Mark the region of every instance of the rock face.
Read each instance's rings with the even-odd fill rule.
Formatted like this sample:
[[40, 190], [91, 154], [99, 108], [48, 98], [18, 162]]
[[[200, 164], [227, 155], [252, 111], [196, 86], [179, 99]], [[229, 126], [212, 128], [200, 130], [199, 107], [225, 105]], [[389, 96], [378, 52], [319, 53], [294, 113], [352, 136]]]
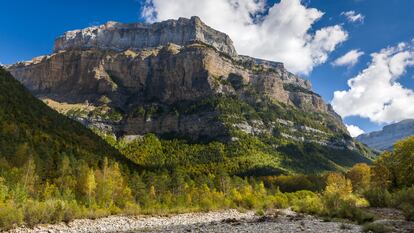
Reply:
[[218, 50], [233, 57], [238, 56], [230, 38], [225, 34], [217, 31], [207, 26], [197, 17], [192, 17], [191, 19], [181, 18], [177, 20], [170, 20], [159, 23], [149, 24], [140, 23], [128, 24], [124, 24], [116, 22], [109, 22], [101, 26], [91, 27], [81, 30], [76, 30], [67, 32], [56, 40], [54, 50], [56, 52], [63, 50], [82, 49], [92, 49], [90, 48], [107, 49], [121, 51], [127, 49], [138, 49], [162, 46], [167, 45], [171, 43], [179, 45], [185, 45], [197, 42], [201, 42], [212, 46]]
[[372, 148], [380, 151], [391, 150], [394, 144], [398, 141], [408, 137], [414, 135], [414, 119], [408, 119], [400, 122], [383, 127], [382, 131], [373, 132], [366, 134], [360, 135], [356, 139]]
[[310, 141], [338, 148], [354, 148], [355, 146], [349, 137], [340, 117], [324, 102], [320, 96], [312, 91], [310, 82], [302, 79], [288, 72], [281, 63], [237, 55], [229, 37], [205, 25], [196, 17], [189, 19], [170, 20], [153, 24], [125, 24], [110, 22], [101, 26], [68, 32], [56, 40], [55, 53], [16, 64], [8, 68], [14, 76], [37, 96], [50, 105], [56, 102], [75, 107], [60, 111], [89, 126], [110, 131], [119, 136], [140, 135], [151, 133], [167, 136], [180, 136], [189, 137], [193, 140], [208, 139], [230, 140], [232, 131], [237, 130], [256, 135], [263, 134], [271, 134], [297, 141]]

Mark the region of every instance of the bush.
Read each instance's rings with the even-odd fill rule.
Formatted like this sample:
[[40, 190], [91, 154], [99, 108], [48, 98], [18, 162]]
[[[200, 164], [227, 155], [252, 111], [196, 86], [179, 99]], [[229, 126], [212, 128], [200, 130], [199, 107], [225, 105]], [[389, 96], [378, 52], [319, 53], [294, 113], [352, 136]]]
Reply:
[[372, 221], [374, 220], [374, 215], [360, 208], [362, 204], [365, 200], [354, 196], [350, 196], [346, 198], [341, 198], [340, 194], [332, 194], [326, 195], [326, 194], [322, 196], [322, 200], [324, 204], [325, 208], [325, 212], [324, 214], [330, 217], [343, 218], [358, 222], [360, 224]]
[[392, 206], [396, 208], [398, 208], [402, 210], [407, 220], [414, 220], [414, 187], [410, 187], [412, 188], [407, 188], [400, 190], [396, 192], [392, 195]]
[[51, 200], [53, 199], [42, 202], [31, 200], [27, 201], [24, 208], [24, 221], [27, 225], [32, 226], [43, 223], [58, 223], [63, 221], [68, 222], [74, 219], [82, 216], [82, 211], [75, 201], [70, 202], [66, 202], [62, 200]]
[[23, 221], [23, 214], [21, 209], [12, 204], [7, 204], [4, 206], [0, 206], [0, 229], [5, 230], [10, 229], [22, 223]]
[[273, 205], [275, 208], [282, 209], [287, 208], [289, 205], [289, 201], [288, 197], [284, 194], [280, 192], [277, 192], [273, 197]]
[[380, 188], [374, 188], [364, 192], [364, 196], [367, 200], [369, 203], [371, 207], [389, 207], [391, 203], [391, 195], [388, 191], [388, 190]]
[[404, 215], [406, 219], [406, 220], [411, 221], [413, 221], [414, 219], [414, 204], [412, 203], [404, 203], [399, 206], [401, 210], [402, 210]]
[[315, 195], [311, 196], [306, 196], [305, 198], [299, 199], [296, 200], [292, 207], [294, 211], [312, 214], [321, 214], [324, 209], [323, 203], [322, 202], [319, 196]]
[[30, 200], [26, 202], [26, 203], [24, 211], [24, 221], [27, 225], [31, 227], [37, 224], [43, 223], [47, 223], [48, 222], [50, 217], [50, 213], [48, 209], [46, 207], [44, 203]]
[[382, 233], [386, 233], [391, 232], [391, 228], [390, 230], [388, 227], [381, 224], [375, 223], [368, 223], [363, 226], [363, 231], [365, 232]]
[[135, 203], [131, 202], [127, 202], [124, 209], [123, 208], [123, 213], [127, 215], [137, 215], [141, 213], [141, 210], [139, 205]]

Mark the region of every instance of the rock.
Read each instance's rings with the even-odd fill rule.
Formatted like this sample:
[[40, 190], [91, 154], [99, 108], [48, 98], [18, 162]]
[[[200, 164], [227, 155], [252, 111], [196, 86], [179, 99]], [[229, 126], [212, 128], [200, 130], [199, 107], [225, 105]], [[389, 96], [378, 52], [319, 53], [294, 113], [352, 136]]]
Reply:
[[215, 30], [207, 26], [197, 17], [192, 17], [191, 19], [181, 18], [177, 20], [168, 20], [163, 22], [151, 24], [141, 23], [125, 24], [111, 21], [103, 25], [86, 28], [82, 30], [75, 30], [67, 32], [63, 35], [56, 39], [54, 49], [55, 53], [63, 50], [84, 49], [89, 49], [93, 48], [97, 49], [114, 50], [121, 51], [129, 49], [138, 49], [162, 46], [172, 43], [179, 45], [185, 45], [190, 44], [196, 41], [209, 45], [224, 53], [233, 57], [238, 56], [230, 38], [225, 34]]
[[[71, 117], [90, 127], [113, 133], [119, 137], [152, 133], [163, 135], [189, 137], [193, 140], [232, 140], [229, 135], [230, 127], [236, 128], [253, 135], [273, 134], [275, 127], [286, 128], [286, 132], [277, 134], [296, 141], [307, 142], [315, 141], [323, 145], [331, 144], [328, 140], [331, 134], [348, 134], [341, 119], [319, 95], [313, 92], [310, 82], [295, 75], [286, 70], [282, 63], [237, 55], [229, 36], [206, 26], [197, 16], [190, 19], [170, 20], [152, 24], [125, 24], [112, 22], [99, 26], [67, 32], [56, 40], [54, 54], [35, 58], [31, 61], [18, 63], [7, 69], [36, 96], [57, 102], [75, 105], [88, 105]], [[285, 119], [278, 120], [275, 124], [256, 119], [242, 120], [229, 125], [222, 121], [221, 112], [208, 106], [208, 100], [216, 100], [224, 97], [235, 98], [241, 102], [255, 104], [266, 98], [281, 105], [285, 112], [297, 110], [307, 114], [323, 116], [315, 123], [327, 129], [326, 132]], [[338, 147], [347, 148], [347, 141]], [[290, 135], [291, 127], [296, 135]]]
[[154, 217], [142, 216], [136, 217], [118, 216], [114, 216], [93, 220], [84, 219], [80, 220], [76, 220], [67, 225], [62, 224], [52, 225], [40, 225], [33, 229], [27, 228], [19, 228], [8, 231], [11, 233], [30, 232], [30, 233], [45, 232], [87, 232], [91, 233], [104, 232], [214, 232], [218, 233], [259, 232], [296, 232], [300, 229], [309, 232], [350, 232], [362, 232], [361, 227], [353, 224], [348, 224], [346, 229], [340, 228], [341, 223], [333, 222], [322, 222], [318, 218], [306, 215], [301, 221], [292, 221], [284, 215], [274, 219], [273, 216], [256, 216], [253, 211], [249, 211], [242, 213], [235, 210], [226, 210], [217, 212], [181, 214], [168, 217]]

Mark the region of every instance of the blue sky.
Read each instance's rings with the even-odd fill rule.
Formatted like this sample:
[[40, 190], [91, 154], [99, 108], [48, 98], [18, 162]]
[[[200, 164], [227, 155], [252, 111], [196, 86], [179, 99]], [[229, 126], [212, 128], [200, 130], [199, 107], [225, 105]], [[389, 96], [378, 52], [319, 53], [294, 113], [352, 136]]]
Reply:
[[[310, 29], [310, 33], [320, 28], [332, 25], [341, 25], [348, 33], [348, 39], [337, 46], [335, 50], [329, 53], [328, 60], [323, 64], [314, 66], [312, 72], [304, 76], [312, 81], [314, 90], [321, 95], [329, 103], [332, 99], [335, 91], [348, 89], [347, 81], [365, 69], [371, 60], [370, 54], [391, 46], [395, 46], [401, 42], [410, 42], [414, 37], [414, 17], [412, 11], [414, 7], [414, 0], [308, 0], [301, 2], [309, 8], [315, 8], [326, 14]], [[144, 20], [140, 15], [142, 1], [132, 0], [120, 0], [116, 1], [104, 0], [83, 0], [61, 1], [42, 0], [34, 1], [22, 0], [18, 1], [0, 0], [3, 10], [0, 18], [2, 25], [0, 32], [0, 62], [4, 64], [10, 64], [23, 60], [27, 60], [40, 55], [51, 53], [54, 38], [68, 30], [77, 29], [104, 23], [110, 20], [124, 22], [135, 22]], [[359, 49], [365, 53], [354, 67], [335, 67], [331, 65], [334, 60], [353, 49]], [[379, 123], [374, 123], [369, 119], [356, 116], [345, 117], [345, 123], [356, 125], [367, 132], [380, 129], [383, 124]], [[404, 87], [410, 89], [414, 88], [412, 68], [408, 70], [398, 81]], [[351, 10], [361, 14], [365, 17], [364, 22], [350, 23], [342, 13]], [[267, 1], [267, 7], [271, 6], [280, 1]]]

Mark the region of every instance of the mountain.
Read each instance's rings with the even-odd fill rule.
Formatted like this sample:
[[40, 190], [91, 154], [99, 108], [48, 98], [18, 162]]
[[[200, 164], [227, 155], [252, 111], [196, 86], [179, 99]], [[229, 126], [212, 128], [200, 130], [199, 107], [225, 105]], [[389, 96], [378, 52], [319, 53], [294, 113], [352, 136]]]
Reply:
[[386, 150], [391, 151], [395, 143], [400, 140], [414, 135], [414, 119], [408, 119], [397, 123], [385, 126], [381, 131], [373, 132], [367, 134], [359, 135], [356, 139], [374, 149], [380, 151], [384, 151]]
[[257, 163], [254, 158], [249, 158], [249, 168], [281, 167], [297, 171], [313, 171], [333, 170], [360, 162], [367, 162], [367, 150], [350, 137], [340, 117], [312, 90], [310, 82], [287, 71], [281, 63], [238, 55], [230, 38], [226, 35], [207, 26], [197, 16], [151, 24], [140, 23], [128, 24], [109, 22], [103, 25], [68, 32], [56, 39], [53, 54], [36, 58], [10, 66], [8, 70], [35, 95], [51, 107], [95, 130], [131, 141], [151, 132], [164, 140], [183, 139], [190, 143], [200, 143], [219, 142], [228, 145], [247, 138], [252, 138], [264, 144], [267, 149], [258, 149], [267, 156], [265, 162]]
[[42, 178], [46, 177], [50, 179], [54, 178], [57, 174], [57, 164], [59, 164], [64, 156], [73, 157], [74, 159], [83, 160], [92, 166], [96, 166], [103, 161], [104, 156], [108, 156], [111, 159], [117, 159], [128, 163], [126, 159], [117, 151], [90, 130], [86, 128], [79, 123], [64, 116], [55, 111], [36, 98], [6, 71], [0, 67], [0, 157], [1, 161], [2, 175], [5, 170], [12, 167], [21, 167], [30, 159], [34, 160], [38, 169], [38, 173]]

